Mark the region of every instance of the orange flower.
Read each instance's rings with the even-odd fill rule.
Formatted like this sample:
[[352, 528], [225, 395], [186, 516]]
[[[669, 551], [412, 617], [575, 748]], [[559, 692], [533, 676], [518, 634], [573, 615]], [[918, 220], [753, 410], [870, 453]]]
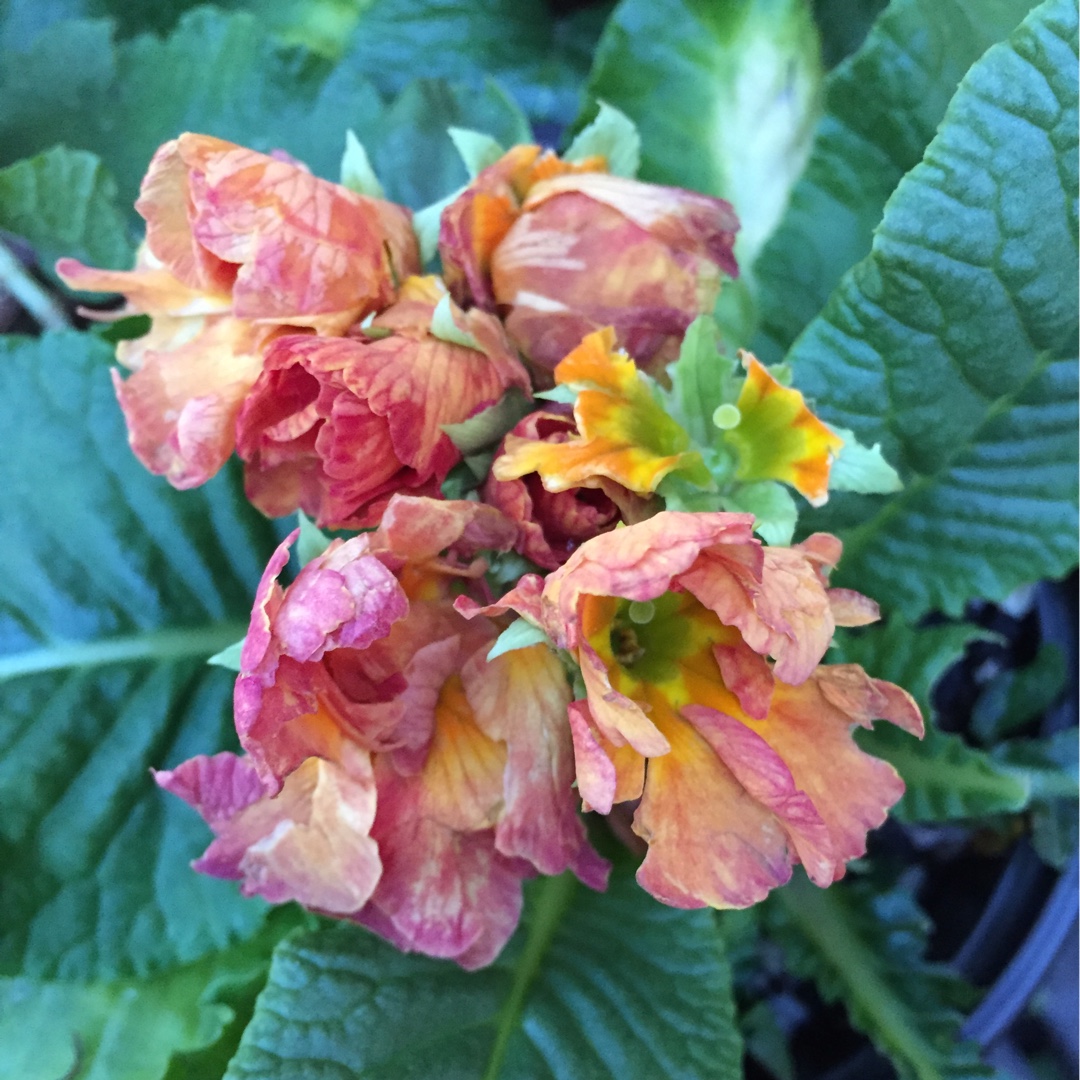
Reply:
[[[820, 665], [835, 625], [858, 625], [877, 619], [876, 605], [854, 592], [827, 589], [826, 572], [839, 556], [839, 541], [821, 534], [794, 548], [762, 547], [754, 537], [749, 514], [663, 512], [646, 521], [591, 539], [543, 582], [530, 576], [488, 612], [513, 608], [545, 630], [557, 647], [568, 650], [580, 665], [586, 696], [570, 706], [579, 790], [588, 806], [606, 813], [615, 802], [641, 798], [632, 827], [650, 846], [637, 880], [657, 898], [680, 907], [745, 907], [790, 877], [792, 863], [801, 860], [812, 880], [823, 887], [844, 875], [846, 862], [864, 852], [867, 830], [879, 825], [904, 788], [893, 767], [858, 750], [851, 729], [883, 717], [920, 736], [923, 724], [916, 704], [901, 688], [867, 676], [857, 665]], [[461, 611], [479, 610], [462, 599]]]
[[778, 382], [752, 354], [741, 350], [740, 356], [748, 374], [736, 404], [740, 419], [735, 427], [724, 432], [724, 441], [735, 450], [738, 460], [736, 479], [745, 482], [779, 480], [791, 485], [817, 507], [827, 500], [830, 465], [845, 443], [809, 410], [801, 393]]
[[60, 259], [56, 270], [73, 289], [124, 293], [128, 303], [118, 315], [146, 313], [154, 320], [149, 335], [118, 346], [118, 360], [136, 374], [126, 381], [114, 378], [135, 453], [148, 468], [182, 489], [203, 483], [224, 463], [234, 447], [233, 424], [242, 401], [260, 372], [265, 348], [285, 327], [338, 335], [358, 319], [391, 303], [398, 279], [418, 269], [418, 252], [408, 209], [365, 197], [311, 175], [305, 167], [281, 155], [269, 156], [208, 136], [187, 133], [161, 146], [151, 162], [136, 208], [147, 221], [146, 238], [132, 272], [96, 270], [71, 259]]
[[493, 477], [505, 481], [536, 472], [549, 492], [564, 491], [574, 487], [601, 487], [605, 478], [641, 495], [654, 492], [662, 479], [672, 472], [681, 472], [692, 482], [708, 486], [712, 481], [699, 452], [690, 449], [690, 437], [654, 398], [649, 386], [629, 356], [614, 351], [615, 334], [611, 327], [588, 335], [555, 369], [556, 383], [577, 389], [574, 413], [579, 435], [560, 442], [546, 442], [507, 436], [504, 453], [493, 463]]
[[499, 400], [511, 385], [528, 392], [528, 375], [509, 345], [496, 318], [482, 311], [450, 310], [458, 330], [478, 347], [443, 340], [430, 332], [438, 294], [431, 279], [410, 279], [403, 284], [402, 298], [373, 321], [369, 336], [333, 338], [297, 336], [280, 337], [267, 352], [265, 368], [248, 394], [236, 423], [238, 452], [244, 462], [247, 497], [267, 515], [280, 516], [301, 508], [324, 526], [356, 528], [375, 524], [394, 493], [433, 495], [461, 456], [442, 426], [459, 422]]
[[447, 279], [459, 302], [505, 313], [508, 334], [531, 361], [550, 371], [590, 332], [613, 325], [618, 343], [642, 366], [657, 370], [676, 358], [683, 333], [695, 316], [713, 307], [722, 271], [737, 276], [732, 247], [738, 224], [730, 205], [720, 199], [606, 174], [602, 158], [571, 166], [532, 147], [516, 147], [487, 169], [443, 213], [439, 247]]

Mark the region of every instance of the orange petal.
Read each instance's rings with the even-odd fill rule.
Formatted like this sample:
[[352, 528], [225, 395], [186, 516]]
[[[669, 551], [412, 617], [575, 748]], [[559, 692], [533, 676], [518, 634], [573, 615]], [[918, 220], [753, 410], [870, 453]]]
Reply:
[[815, 505], [822, 505], [827, 499], [829, 473], [833, 459], [843, 446], [843, 441], [808, 410], [801, 392], [781, 385], [750, 353], [742, 351], [740, 355], [747, 370], [747, 377], [736, 403], [742, 418], [735, 428], [724, 433], [724, 439], [736, 452], [739, 462], [736, 475], [740, 481], [780, 480], [791, 485]]
[[626, 355], [614, 351], [615, 331], [610, 327], [587, 336], [555, 369], [556, 382], [579, 389], [574, 411], [579, 435], [562, 442], [535, 441], [507, 435], [504, 452], [493, 465], [493, 474], [497, 480], [511, 480], [533, 472], [538, 473], [546, 489], [554, 492], [582, 486], [599, 486], [602, 477], [611, 480], [632, 491], [644, 494], [655, 491], [661, 480], [672, 472], [685, 472], [691, 480], [708, 485], [710, 478], [700, 454], [690, 449], [689, 435], [661, 408], [632, 360]]
[[662, 901], [677, 907], [743, 908], [761, 901], [772, 888], [790, 879], [792, 863], [786, 830], [776, 815], [750, 795], [702, 735], [689, 722], [673, 714], [659, 715], [653, 717], [672, 745], [671, 753], [648, 762], [644, 794], [632, 828], [649, 843], [649, 851], [636, 876], [643, 888]]

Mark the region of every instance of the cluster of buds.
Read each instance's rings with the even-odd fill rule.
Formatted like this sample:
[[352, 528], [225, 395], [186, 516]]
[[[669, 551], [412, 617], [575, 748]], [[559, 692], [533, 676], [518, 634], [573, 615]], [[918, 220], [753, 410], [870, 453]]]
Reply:
[[[399, 946], [476, 967], [492, 962], [518, 923], [524, 877], [567, 872], [602, 890], [609, 866], [590, 844], [580, 812], [621, 813], [648, 848], [637, 880], [660, 901], [682, 907], [747, 907], [787, 880], [796, 862], [822, 887], [838, 879], [904, 789], [893, 768], [858, 749], [851, 730], [883, 718], [919, 735], [923, 722], [909, 694], [850, 665], [822, 664], [835, 627], [863, 625], [879, 616], [872, 600], [828, 584], [841, 544], [823, 533], [791, 546], [793, 489], [815, 504], [824, 501], [848, 438], [815, 418], [800, 394], [748, 354], [727, 358], [709, 318], [723, 275], [735, 276], [736, 215], [724, 200], [611, 174], [608, 156], [517, 146], [492, 161], [440, 210], [438, 240], [441, 276], [426, 276], [410, 210], [317, 177], [285, 154], [264, 155], [205, 135], [184, 134], [156, 153], [136, 204], [148, 227], [133, 271], [104, 271], [62, 259], [57, 270], [74, 289], [123, 293], [122, 315], [149, 315], [149, 332], [119, 344], [116, 388], [136, 456], [179, 489], [205, 483], [236, 451], [250, 502], [271, 517], [302, 511], [324, 529], [360, 531], [330, 540], [284, 585], [294, 535], [277, 549], [260, 583], [240, 657], [234, 716], [243, 753], [195, 757], [156, 779], [199, 811], [216, 835], [196, 869], [240, 881], [243, 891], [362, 923]], [[893, 482], [876, 452], [857, 447], [848, 475]]]

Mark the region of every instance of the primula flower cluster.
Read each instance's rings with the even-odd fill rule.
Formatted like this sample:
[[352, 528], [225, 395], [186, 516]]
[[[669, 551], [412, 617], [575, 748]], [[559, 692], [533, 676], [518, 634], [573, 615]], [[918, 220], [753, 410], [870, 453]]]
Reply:
[[610, 174], [605, 155], [512, 147], [441, 208], [438, 248], [442, 276], [424, 273], [411, 210], [318, 178], [285, 154], [263, 155], [209, 136], [186, 134], [160, 148], [136, 204], [148, 228], [133, 271], [104, 271], [62, 259], [57, 270], [76, 289], [122, 292], [127, 303], [109, 316], [149, 315], [150, 331], [119, 346], [116, 388], [136, 456], [179, 489], [206, 482], [235, 451], [243, 464], [247, 498], [270, 517], [302, 511], [323, 528], [364, 531], [331, 539], [287, 581], [293, 535], [275, 551], [258, 587], [235, 688], [235, 724], [244, 753], [198, 756], [156, 776], [159, 784], [196, 808], [215, 835], [195, 869], [240, 882], [243, 891], [360, 923], [399, 946], [476, 968], [492, 961], [518, 925], [524, 878], [570, 872], [592, 889], [604, 889], [609, 865], [591, 846], [581, 813], [628, 813], [648, 850], [637, 880], [660, 901], [682, 907], [747, 907], [787, 880], [798, 862], [821, 887], [837, 880], [904, 789], [895, 771], [856, 745], [852, 730], [883, 718], [919, 736], [923, 722], [910, 695], [852, 665], [822, 663], [836, 627], [865, 625], [879, 616], [871, 599], [828, 584], [841, 542], [821, 533], [793, 546], [763, 544], [777, 526], [732, 509], [784, 484], [820, 505], [847, 440], [816, 417], [801, 394], [744, 352], [738, 365], [707, 322], [723, 275], [735, 276], [736, 215], [724, 200]]

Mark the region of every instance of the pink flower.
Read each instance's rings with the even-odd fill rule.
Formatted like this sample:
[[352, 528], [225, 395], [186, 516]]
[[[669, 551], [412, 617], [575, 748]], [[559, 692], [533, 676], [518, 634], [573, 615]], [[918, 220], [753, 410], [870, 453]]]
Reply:
[[565, 719], [570, 693], [561, 663], [544, 645], [486, 659], [499, 630], [487, 619], [469, 623], [452, 608], [453, 594], [484, 572], [478, 549], [509, 547], [515, 530], [495, 509], [483, 505], [398, 496], [391, 500], [377, 531], [332, 544], [284, 589], [276, 580], [288, 557], [289, 540], [278, 549], [261, 582], [235, 688], [236, 724], [246, 756], [197, 757], [158, 777], [158, 782], [196, 807], [217, 836], [195, 867], [207, 873], [242, 880], [242, 891], [278, 902], [289, 899], [368, 926], [404, 949], [452, 958], [469, 969], [493, 960], [519, 921], [522, 878], [571, 870], [592, 887], [603, 888], [608, 867], [589, 846], [573, 803], [573, 746]]
[[515, 147], [478, 177], [443, 213], [439, 247], [447, 278], [458, 301], [504, 314], [508, 335], [533, 363], [550, 371], [588, 334], [613, 325], [618, 343], [643, 367], [656, 372], [676, 357], [683, 334], [696, 315], [713, 310], [722, 272], [734, 277], [738, 272], [732, 249], [738, 223], [730, 205], [721, 199], [606, 174], [602, 157], [573, 167], [532, 147]]
[[[913, 699], [896, 685], [870, 678], [858, 665], [820, 665], [836, 625], [859, 625], [877, 619], [876, 605], [855, 592], [827, 589], [827, 572], [840, 556], [840, 542], [822, 533], [793, 548], [763, 547], [752, 535], [752, 517], [740, 514], [663, 512], [644, 522], [590, 539], [544, 581], [530, 576], [488, 612], [511, 607], [544, 628], [557, 646], [570, 652], [581, 667], [586, 696], [570, 706], [579, 790], [587, 805], [606, 814], [615, 802], [640, 799], [632, 826], [650, 847], [637, 879], [655, 897], [679, 907], [745, 907], [789, 879], [793, 862], [803, 862], [811, 879], [824, 887], [843, 875], [847, 861], [865, 852], [867, 830], [879, 826], [904, 787], [893, 767], [861, 751], [850, 736], [853, 728], [883, 717], [920, 736], [923, 722]], [[479, 610], [463, 597], [462, 610]]]
[[146, 313], [154, 320], [147, 336], [119, 345], [117, 358], [134, 373], [127, 381], [113, 375], [135, 453], [146, 467], [183, 489], [203, 483], [220, 468], [234, 447], [233, 425], [241, 403], [260, 372], [265, 348], [284, 328], [339, 335], [360, 318], [392, 302], [396, 280], [418, 269], [418, 252], [408, 209], [365, 197], [311, 175], [305, 167], [281, 155], [268, 156], [213, 137], [188, 133], [163, 145], [152, 159], [136, 208], [147, 221], [147, 235], [132, 272], [90, 269], [73, 259], [60, 259], [56, 270], [73, 289], [124, 293], [128, 303], [120, 314]]
[[291, 336], [278, 339], [269, 350], [264, 369], [246, 399], [237, 422], [237, 450], [244, 461], [247, 497], [266, 514], [280, 516], [300, 508], [326, 526], [355, 528], [375, 524], [395, 491], [436, 496], [448, 472], [462, 458], [442, 426], [459, 422], [499, 400], [511, 385], [529, 392], [528, 375], [508, 345], [496, 318], [478, 310], [453, 315], [478, 348], [436, 338], [430, 329], [438, 295], [433, 279], [411, 279], [403, 288], [403, 298], [373, 321], [365, 336], [326, 338]]
[[[498, 508], [517, 524], [519, 532], [514, 548], [540, 567], [553, 570], [563, 563], [584, 541], [616, 527], [620, 522], [636, 520], [647, 515], [649, 502], [605, 477], [590, 477], [589, 486], [570, 486], [554, 491], [548, 490], [537, 471], [503, 481], [493, 471], [482, 488], [484, 501]], [[514, 427], [500, 447], [496, 460], [505, 455], [511, 444], [561, 446], [578, 438], [578, 429], [573, 416], [556, 406], [529, 414]]]

